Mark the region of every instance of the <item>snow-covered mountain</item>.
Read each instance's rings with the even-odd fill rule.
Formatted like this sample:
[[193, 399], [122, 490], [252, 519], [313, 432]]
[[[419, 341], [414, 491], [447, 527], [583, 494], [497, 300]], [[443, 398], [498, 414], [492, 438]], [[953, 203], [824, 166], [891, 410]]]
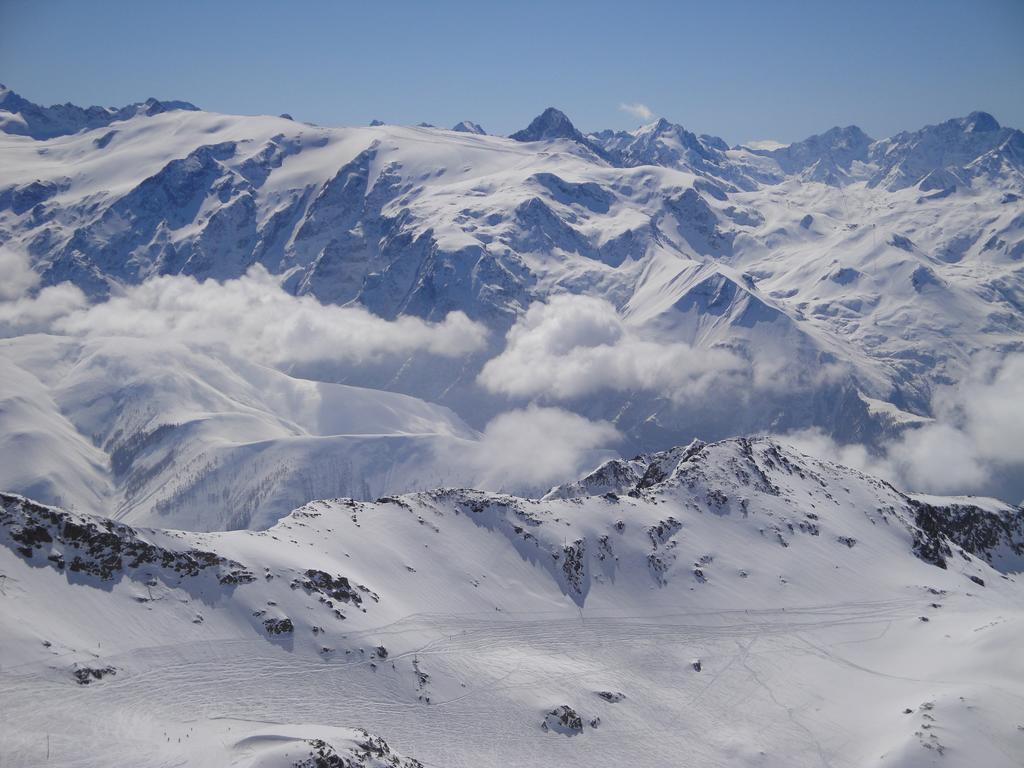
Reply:
[[243, 359], [209, 356], [180, 344], [161, 344], [129, 338], [96, 338], [85, 341], [34, 334], [0, 342], [0, 455], [0, 487], [17, 489], [41, 501], [108, 515], [129, 522], [192, 530], [265, 528], [310, 498], [341, 495], [370, 498], [397, 491], [428, 488], [440, 481], [466, 485], [478, 477], [468, 463], [458, 462], [480, 436], [448, 409], [397, 393], [298, 379]]
[[116, 121], [124, 121], [136, 116], [151, 116], [168, 111], [181, 110], [197, 111], [196, 105], [181, 101], [162, 101], [152, 98], [119, 108], [92, 106], [84, 108], [70, 103], [45, 107], [32, 103], [0, 83], [0, 129], [5, 133], [28, 136], [38, 140], [73, 134], [83, 131], [104, 127]]
[[[655, 450], [693, 438], [813, 429], [879, 451], [906, 431], [939, 418], [941, 393], [969, 377], [981, 355], [1004, 357], [1024, 349], [1024, 243], [1022, 134], [981, 113], [874, 142], [856, 127], [836, 129], [783, 148], [734, 147], [661, 120], [632, 132], [580, 132], [562, 112], [550, 108], [512, 138], [484, 135], [467, 122], [451, 130], [383, 125], [327, 129], [284, 118], [225, 116], [167, 101], [160, 109], [86, 110], [37, 107], [5, 90], [0, 148], [0, 243], [26, 255], [46, 287], [70, 281], [98, 301], [164, 274], [233, 281], [260, 267], [279, 277], [288, 292], [332, 304], [363, 307], [380, 317], [438, 320], [459, 311], [491, 331], [487, 343], [458, 361], [411, 352], [374, 366], [298, 363], [284, 371], [292, 376], [397, 391], [451, 408], [477, 431], [501, 411], [535, 401], [615, 423], [627, 452]], [[562, 294], [602, 300], [616, 313], [583, 330], [565, 325], [589, 313], [566, 301], [567, 318], [528, 312]], [[585, 361], [608, 350], [627, 359], [617, 376], [564, 386]], [[513, 360], [525, 359], [538, 381], [513, 381], [506, 375]], [[1010, 479], [984, 489], [1016, 500], [1024, 490]], [[41, 125], [39, 113], [62, 128], [23, 130], [18, 126]]]
[[858, 169], [864, 168], [868, 161], [869, 150], [874, 142], [857, 125], [843, 128], [837, 127], [799, 142], [783, 147], [755, 152], [771, 158], [777, 163], [780, 171], [787, 176], [798, 175], [803, 179], [838, 186], [851, 181]]
[[[676, 765], [684, 753], [710, 765], [806, 766], [1017, 765], [1024, 714], [1024, 673], [1018, 648], [1024, 613], [1019, 573], [1024, 565], [1024, 512], [987, 499], [914, 498], [871, 476], [808, 456], [776, 441], [738, 439], [611, 462], [538, 500], [467, 490], [439, 490], [359, 502], [343, 499], [310, 502], [262, 532], [189, 533], [136, 527], [0, 494], [1, 694], [6, 703], [0, 748], [9, 764], [109, 765], [131, 753], [135, 765], [398, 765], [395, 750], [426, 765]], [[355, 762], [315, 762], [317, 750], [350, 754]]]
[[683, 127], [662, 119], [633, 131], [602, 131], [595, 133], [592, 137], [618, 165], [629, 167], [633, 166], [654, 165], [692, 171], [701, 175], [731, 180], [748, 188], [754, 187], [754, 182], [732, 167], [728, 154], [728, 145], [718, 137], [703, 135], [699, 137]]
[[486, 131], [478, 124], [472, 121], [461, 121], [451, 128], [454, 131], [482, 135], [486, 135]]
[[329, 128], [282, 117], [223, 115], [156, 98], [123, 107], [38, 106], [0, 85], [0, 702], [0, 764], [145, 765], [414, 768], [507, 765], [1016, 766], [1024, 752], [1024, 591], [1024, 509], [986, 496], [1024, 497], [1024, 134], [981, 112], [877, 140], [855, 126], [833, 128], [799, 142], [738, 145], [660, 119], [631, 131], [583, 131], [552, 107], [510, 137], [488, 135], [479, 124]]
[[589, 139], [578, 130], [564, 113], [553, 107], [548, 107], [525, 128], [510, 135], [511, 139], [521, 142], [535, 142], [559, 140], [567, 140], [588, 148], [597, 156], [607, 159], [600, 146]]
[[970, 186], [975, 177], [987, 181], [1008, 180], [1019, 185], [1024, 171], [1024, 132], [1001, 126], [991, 114], [975, 111], [969, 115], [915, 131], [902, 132], [888, 139], [874, 141], [856, 126], [836, 128], [798, 143], [775, 149], [751, 151], [774, 160], [782, 174], [835, 185], [864, 181], [870, 187], [882, 187], [893, 192], [914, 186], [923, 191], [953, 193], [957, 185]]

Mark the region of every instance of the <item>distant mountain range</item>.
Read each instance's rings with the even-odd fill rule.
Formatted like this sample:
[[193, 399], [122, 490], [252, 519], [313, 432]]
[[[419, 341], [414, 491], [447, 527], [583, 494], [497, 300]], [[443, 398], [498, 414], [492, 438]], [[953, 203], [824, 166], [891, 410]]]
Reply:
[[[837, 128], [785, 147], [735, 146], [661, 119], [634, 131], [582, 132], [560, 111], [550, 108], [510, 138], [491, 136], [467, 120], [451, 130], [387, 125], [330, 129], [279, 117], [241, 117], [204, 112], [187, 103], [150, 101], [121, 108], [38, 107], [5, 88], [0, 93], [0, 242], [26, 255], [46, 286], [69, 281], [97, 300], [162, 274], [229, 281], [259, 266], [280, 277], [287, 291], [334, 304], [364, 307], [382, 318], [417, 317], [434, 322], [457, 310], [492, 331], [487, 347], [454, 366], [421, 353], [368, 367], [293, 372], [366, 387], [391, 389], [448, 406], [476, 430], [501, 410], [535, 400], [615, 423], [627, 452], [657, 450], [698, 437], [716, 439], [737, 434], [817, 429], [837, 440], [877, 447], [936, 417], [934, 393], [968, 375], [978, 354], [1007, 355], [1024, 349], [1024, 135], [981, 112], [877, 141], [855, 127]], [[559, 391], [506, 384], [495, 373], [483, 389], [478, 380], [484, 364], [506, 349], [505, 333], [523, 326], [529, 306], [565, 294], [607, 301], [630, 338], [722, 354], [729, 374], [685, 395], [686, 365], [651, 376], [632, 368], [613, 385]], [[1002, 481], [985, 490], [1018, 499], [1024, 487]], [[109, 446], [139, 438], [124, 432]], [[300, 500], [289, 495], [276, 510]], [[558, 355], [536, 365], [560, 364]]]
[[855, 127], [835, 128], [796, 144], [735, 146], [660, 119], [634, 131], [583, 132], [552, 107], [510, 137], [488, 135], [478, 124], [326, 128], [283, 117], [226, 116], [156, 99], [122, 108], [40, 107], [0, 88], [0, 702], [3, 765], [192, 765], [204, 768], [478, 768], [482, 766], [1018, 766], [1023, 749], [1024, 507], [1005, 502], [1024, 498], [1024, 187], [1022, 135], [981, 112], [877, 141]]

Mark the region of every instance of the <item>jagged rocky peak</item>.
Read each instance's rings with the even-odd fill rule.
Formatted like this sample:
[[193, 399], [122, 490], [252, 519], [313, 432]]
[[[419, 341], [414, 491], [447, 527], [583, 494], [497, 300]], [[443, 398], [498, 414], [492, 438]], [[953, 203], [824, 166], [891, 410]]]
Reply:
[[706, 135], [698, 136], [681, 125], [672, 122], [662, 117], [631, 132], [601, 132], [595, 135], [605, 149], [614, 154], [625, 165], [655, 164], [672, 166], [689, 165], [711, 159], [718, 161], [720, 153], [729, 148], [721, 138]]
[[757, 185], [744, 168], [731, 164], [727, 155], [728, 145], [720, 138], [706, 134], [698, 135], [663, 117], [631, 131], [616, 131], [606, 130], [593, 133], [589, 138], [602, 149], [610, 163], [622, 167], [635, 167], [647, 165], [660, 166], [684, 170], [719, 182], [732, 189], [754, 189]]
[[677, 138], [684, 143], [695, 147], [704, 148], [697, 136], [680, 125], [671, 122], [664, 118], [660, 118], [656, 121], [640, 128], [633, 134], [637, 139], [653, 141], [661, 137], [668, 137]]
[[689, 445], [675, 447], [664, 451], [641, 454], [629, 460], [617, 458], [607, 461], [585, 476], [577, 480], [554, 487], [544, 496], [544, 500], [578, 498], [588, 496], [612, 494], [629, 494], [658, 484], [665, 480], [679, 464], [688, 460], [706, 448], [707, 443], [695, 438]]
[[708, 134], [700, 134], [698, 137], [703, 144], [713, 149], [723, 152], [728, 151], [729, 147], [728, 143], [722, 138]]
[[934, 170], [949, 170], [967, 185], [975, 177], [1004, 177], [1009, 169], [1016, 169], [1018, 174], [1024, 167], [1024, 133], [1012, 128], [1002, 127], [992, 115], [981, 111], [975, 111], [964, 117], [955, 118], [911, 132], [904, 132], [872, 144], [869, 159], [877, 169], [869, 181], [869, 186], [878, 186], [894, 191], [918, 184]]
[[994, 116], [989, 113], [982, 111], [976, 111], [969, 114], [967, 117], [960, 119], [964, 131], [968, 133], [978, 133], [996, 131], [1000, 130], [1001, 126]]
[[994, 116], [984, 111], [975, 111], [963, 117], [952, 118], [934, 125], [928, 125], [916, 131], [904, 131], [886, 141], [894, 145], [920, 141], [935, 137], [946, 141], [962, 139], [963, 141], [988, 143], [999, 138], [990, 134], [1004, 133], [1008, 135], [1015, 129], [1002, 127]]
[[[775, 159], [785, 174], [800, 173], [817, 165], [820, 169], [815, 176], [823, 176], [825, 167], [832, 173], [848, 171], [855, 161], [866, 161], [873, 139], [857, 126], [852, 125], [844, 127], [834, 127], [821, 134], [816, 134], [804, 140], [779, 148], [768, 150], [753, 150], [758, 154], [766, 155]], [[812, 180], [826, 181], [826, 178], [816, 178]]]
[[561, 111], [553, 107], [548, 107], [524, 129], [512, 134], [510, 138], [522, 142], [548, 140], [562, 138], [587, 143], [585, 138], [576, 128], [568, 117]]
[[144, 109], [146, 115], [153, 115], [165, 112], [178, 110], [191, 111], [198, 111], [198, 107], [188, 102], [180, 100], [168, 100], [164, 101], [151, 97], [140, 104], [136, 105], [131, 105], [124, 109], [129, 109], [138, 106], [141, 112]]
[[749, 508], [769, 509], [778, 499], [783, 508], [801, 509], [808, 484], [817, 487], [832, 506], [842, 507], [835, 494], [838, 489], [862, 501], [869, 499], [880, 508], [891, 509], [912, 537], [914, 555], [944, 570], [956, 551], [971, 553], [1001, 572], [1020, 572], [1024, 566], [1024, 510], [991, 500], [917, 497], [903, 493], [884, 481], [843, 466], [814, 458], [769, 437], [750, 437], [706, 443], [699, 440], [664, 451], [639, 455], [629, 461], [614, 458], [579, 480], [553, 488], [543, 500], [630, 496], [660, 503], [665, 500], [705, 506], [710, 511], [738, 510], [744, 516]]
[[23, 106], [32, 104], [2, 83], [0, 83], [0, 109], [7, 111], [19, 111]]
[[606, 161], [614, 162], [600, 142], [596, 142], [581, 133], [564, 113], [553, 107], [549, 107], [531, 122], [527, 128], [512, 134], [509, 138], [522, 142], [545, 141], [564, 139], [572, 141], [587, 149], [599, 158]]
[[31, 102], [0, 83], [0, 130], [10, 134], [23, 135], [42, 140], [76, 133], [83, 130], [99, 128], [116, 121], [129, 119], [140, 115], [151, 116], [174, 110], [198, 111], [198, 107], [188, 102], [177, 100], [162, 101], [151, 97], [143, 102], [132, 103], [120, 108], [93, 106], [83, 108], [70, 103], [45, 107]]
[[486, 135], [486, 132], [479, 124], [472, 121], [464, 120], [453, 126], [452, 130], [458, 132], [469, 133], [479, 135]]
[[665, 117], [660, 117], [652, 123], [643, 126], [636, 132], [637, 134], [650, 133], [664, 133], [671, 130], [676, 126], [669, 121]]

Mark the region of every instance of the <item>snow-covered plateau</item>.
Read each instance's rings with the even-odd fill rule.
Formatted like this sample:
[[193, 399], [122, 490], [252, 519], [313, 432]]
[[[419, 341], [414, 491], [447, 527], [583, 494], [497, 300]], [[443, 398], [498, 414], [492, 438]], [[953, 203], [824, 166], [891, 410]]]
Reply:
[[851, 125], [795, 142], [735, 145], [660, 119], [633, 131], [582, 131], [554, 108], [506, 138], [475, 124], [329, 128], [280, 117], [223, 115], [156, 99], [119, 108], [36, 105], [0, 85], [0, 696], [0, 766], [378, 766], [1021, 766], [1024, 750], [1024, 586], [1024, 376], [1024, 134], [981, 112], [878, 140]]

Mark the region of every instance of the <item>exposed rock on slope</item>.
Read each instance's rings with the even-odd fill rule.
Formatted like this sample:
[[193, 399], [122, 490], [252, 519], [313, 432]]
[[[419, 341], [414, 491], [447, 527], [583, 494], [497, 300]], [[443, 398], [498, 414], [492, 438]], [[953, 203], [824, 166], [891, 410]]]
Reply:
[[[699, 443], [610, 465], [539, 500], [455, 488], [384, 498], [370, 504], [344, 499], [311, 502], [263, 532], [190, 533], [137, 528], [0, 494], [1, 693], [7, 703], [0, 749], [16, 763], [32, 763], [54, 722], [63, 723], [52, 744], [55, 755], [75, 754], [80, 765], [105, 763], [129, 749], [140, 764], [255, 765], [407, 765], [393, 747], [422, 756], [424, 764], [472, 766], [491, 759], [590, 764], [606, 759], [668, 765], [685, 747], [725, 761], [744, 721], [719, 716], [739, 701], [765, 734], [750, 742], [760, 751], [806, 762], [871, 761], [891, 744], [913, 756], [930, 743], [924, 725], [942, 721], [941, 741], [954, 766], [982, 756], [986, 765], [1007, 766], [1021, 695], [1013, 670], [1020, 618], [1021, 511], [988, 500], [910, 498], [883, 482], [766, 439]], [[921, 723], [899, 714], [915, 700], [934, 702]], [[338, 722], [367, 725], [388, 740], [326, 726]], [[970, 740], [960, 729], [981, 722], [993, 740]], [[779, 700], [827, 708], [802, 707], [798, 730]], [[95, 725], [130, 717], [135, 728], [106, 731]], [[552, 731], [586, 736], [562, 739], [540, 733], [539, 719]], [[836, 722], [844, 722], [844, 739], [829, 741]], [[831, 696], [838, 679], [854, 698]], [[652, 727], [666, 735], [653, 743], [646, 735]]]

